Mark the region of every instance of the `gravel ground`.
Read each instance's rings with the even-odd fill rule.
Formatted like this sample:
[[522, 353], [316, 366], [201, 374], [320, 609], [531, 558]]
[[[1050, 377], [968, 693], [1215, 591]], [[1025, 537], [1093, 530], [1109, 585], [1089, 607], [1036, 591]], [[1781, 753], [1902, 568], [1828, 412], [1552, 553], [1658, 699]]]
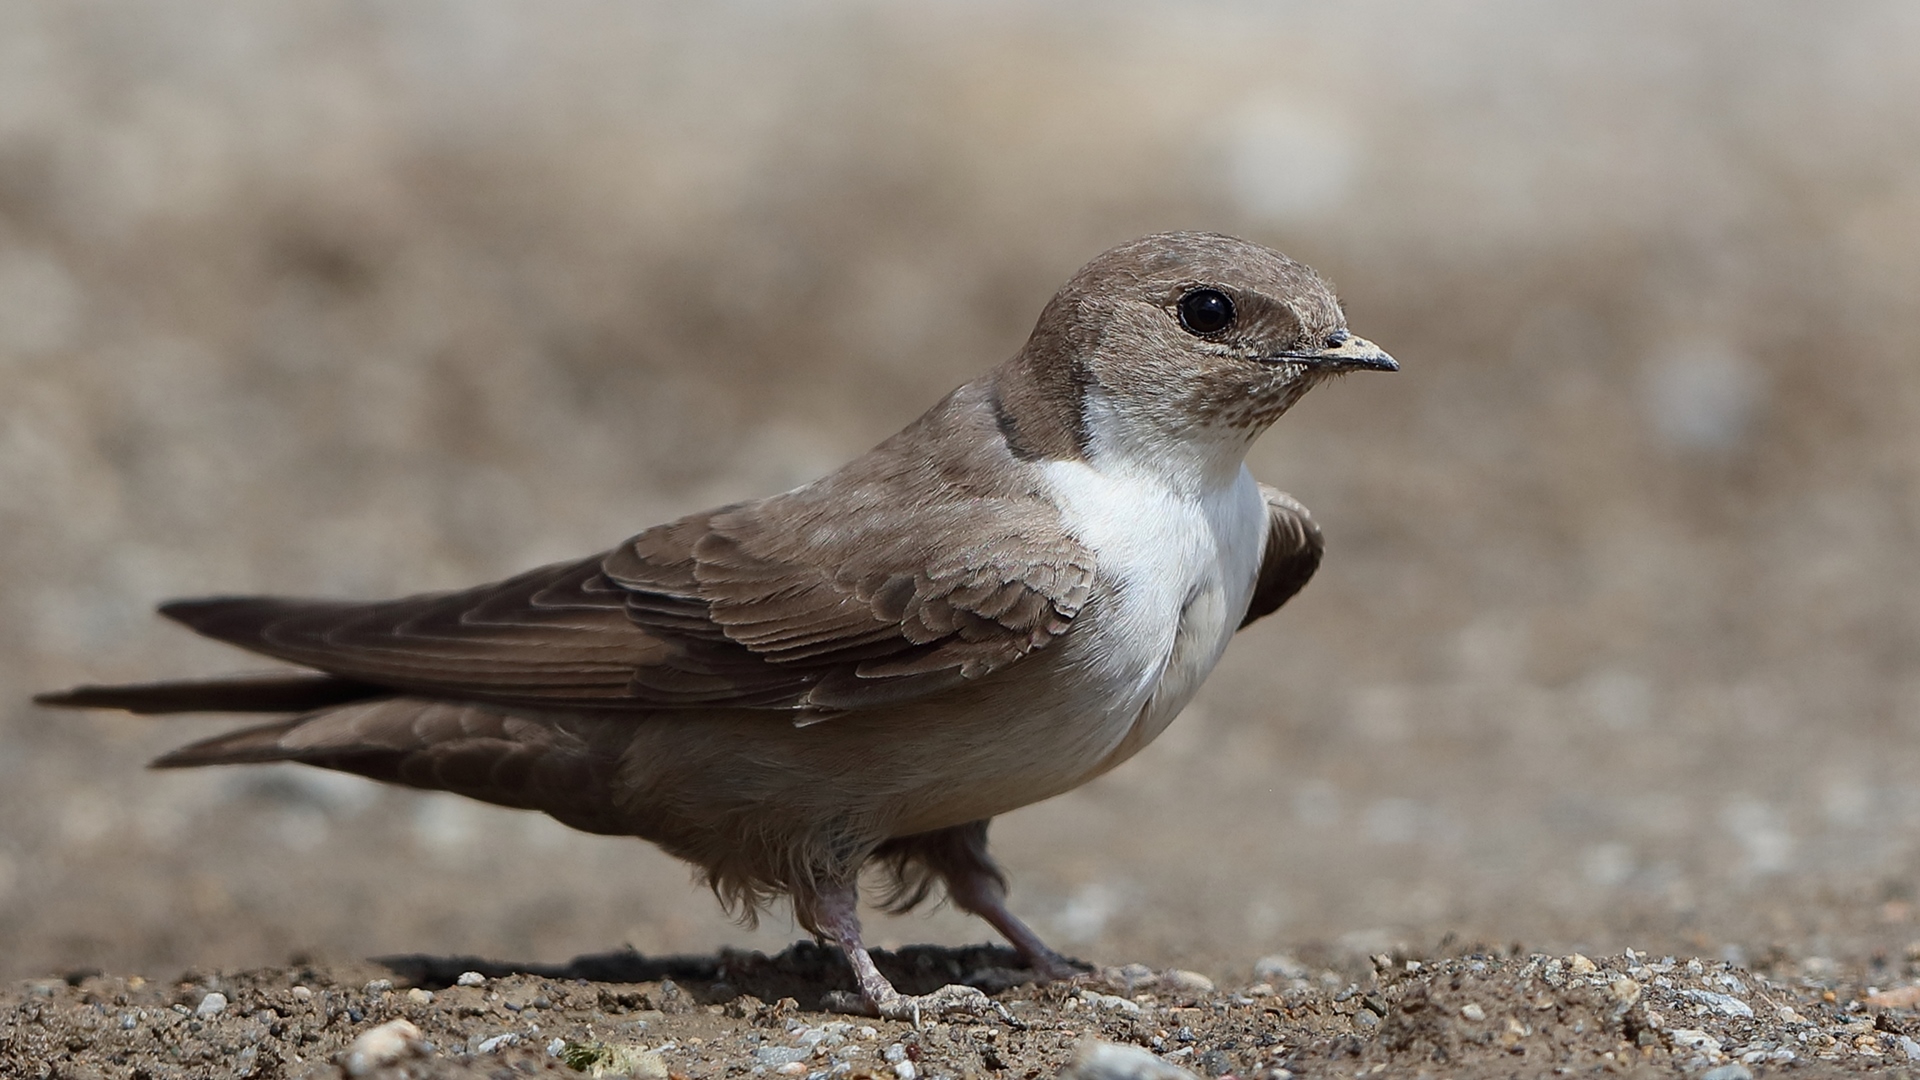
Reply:
[[804, 943], [775, 956], [740, 952], [652, 961], [633, 953], [580, 958], [564, 968], [532, 974], [465, 958], [390, 957], [380, 967], [304, 965], [253, 971], [187, 974], [171, 982], [88, 973], [18, 984], [0, 994], [0, 1073], [10, 1077], [317, 1077], [339, 1075], [500, 1078], [577, 1073], [699, 1080], [732, 1076], [887, 1079], [1054, 1076], [1093, 1040], [1144, 1048], [1164, 1062], [1206, 1077], [1499, 1076], [1684, 1073], [1710, 1079], [1920, 1071], [1920, 944], [1875, 977], [1825, 960], [1778, 961], [1763, 970], [1630, 952], [1597, 958], [1455, 949], [1421, 957], [1387, 952], [1329, 968], [1278, 955], [1254, 964], [1251, 978], [1221, 988], [1198, 972], [1109, 967], [1069, 985], [1023, 985], [1006, 949], [914, 948], [879, 958], [901, 987], [920, 993], [956, 980], [996, 992], [996, 1015], [915, 1025], [817, 1012], [822, 992], [851, 985], [834, 952]]

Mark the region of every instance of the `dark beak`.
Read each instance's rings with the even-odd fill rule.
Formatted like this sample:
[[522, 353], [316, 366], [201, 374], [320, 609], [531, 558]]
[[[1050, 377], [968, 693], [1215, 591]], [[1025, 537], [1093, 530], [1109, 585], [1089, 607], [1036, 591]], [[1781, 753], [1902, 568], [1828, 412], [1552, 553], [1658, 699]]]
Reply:
[[1399, 365], [1388, 353], [1367, 340], [1338, 330], [1323, 349], [1292, 351], [1275, 355], [1273, 360], [1290, 359], [1304, 361], [1313, 367], [1336, 371], [1356, 370], [1399, 371]]

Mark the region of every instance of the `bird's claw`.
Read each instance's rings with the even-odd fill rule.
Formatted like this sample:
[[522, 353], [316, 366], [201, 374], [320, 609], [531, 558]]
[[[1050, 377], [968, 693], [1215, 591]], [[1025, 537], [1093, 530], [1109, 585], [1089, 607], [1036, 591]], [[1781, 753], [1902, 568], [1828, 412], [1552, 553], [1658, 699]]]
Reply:
[[843, 991], [830, 992], [822, 1001], [828, 1011], [853, 1013], [913, 1023], [918, 1028], [923, 1020], [955, 1015], [979, 1016], [993, 1014], [1004, 1020], [1012, 1020], [1010, 1012], [977, 988], [958, 984], [949, 984], [926, 995], [902, 995], [897, 992], [876, 1001]]
[[1071, 959], [1056, 953], [1030, 957], [1027, 964], [1036, 977], [1036, 981], [1043, 983], [1072, 983], [1098, 974], [1098, 970], [1089, 964]]

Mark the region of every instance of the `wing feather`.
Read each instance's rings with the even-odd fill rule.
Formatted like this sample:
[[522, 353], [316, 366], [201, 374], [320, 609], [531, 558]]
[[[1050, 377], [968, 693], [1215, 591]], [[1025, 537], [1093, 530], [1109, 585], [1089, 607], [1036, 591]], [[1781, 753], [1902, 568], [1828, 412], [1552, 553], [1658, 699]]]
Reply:
[[1317, 570], [1323, 554], [1324, 540], [1320, 530], [1305, 507], [1291, 496], [1262, 483], [1259, 487], [1269, 509], [1269, 529], [1253, 596], [1241, 628], [1277, 610], [1301, 589]]

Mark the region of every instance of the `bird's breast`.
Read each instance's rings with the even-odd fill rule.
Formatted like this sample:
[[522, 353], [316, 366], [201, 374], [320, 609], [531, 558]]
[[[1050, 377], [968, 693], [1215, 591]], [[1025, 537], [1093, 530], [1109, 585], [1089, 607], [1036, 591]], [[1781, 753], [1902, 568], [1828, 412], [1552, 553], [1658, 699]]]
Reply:
[[1105, 474], [1086, 464], [1060, 462], [1049, 466], [1048, 483], [1069, 531], [1095, 554], [1100, 601], [1089, 626], [1076, 625], [1074, 632], [1089, 631], [1081, 645], [1109, 691], [1089, 722], [1099, 723], [1098, 755], [1085, 763], [1089, 777], [1117, 765], [1156, 737], [1188, 702], [1219, 659], [1249, 604], [1266, 530], [1266, 507], [1250, 474], [1242, 467], [1230, 481], [1198, 493], [1174, 490], [1150, 477]]

